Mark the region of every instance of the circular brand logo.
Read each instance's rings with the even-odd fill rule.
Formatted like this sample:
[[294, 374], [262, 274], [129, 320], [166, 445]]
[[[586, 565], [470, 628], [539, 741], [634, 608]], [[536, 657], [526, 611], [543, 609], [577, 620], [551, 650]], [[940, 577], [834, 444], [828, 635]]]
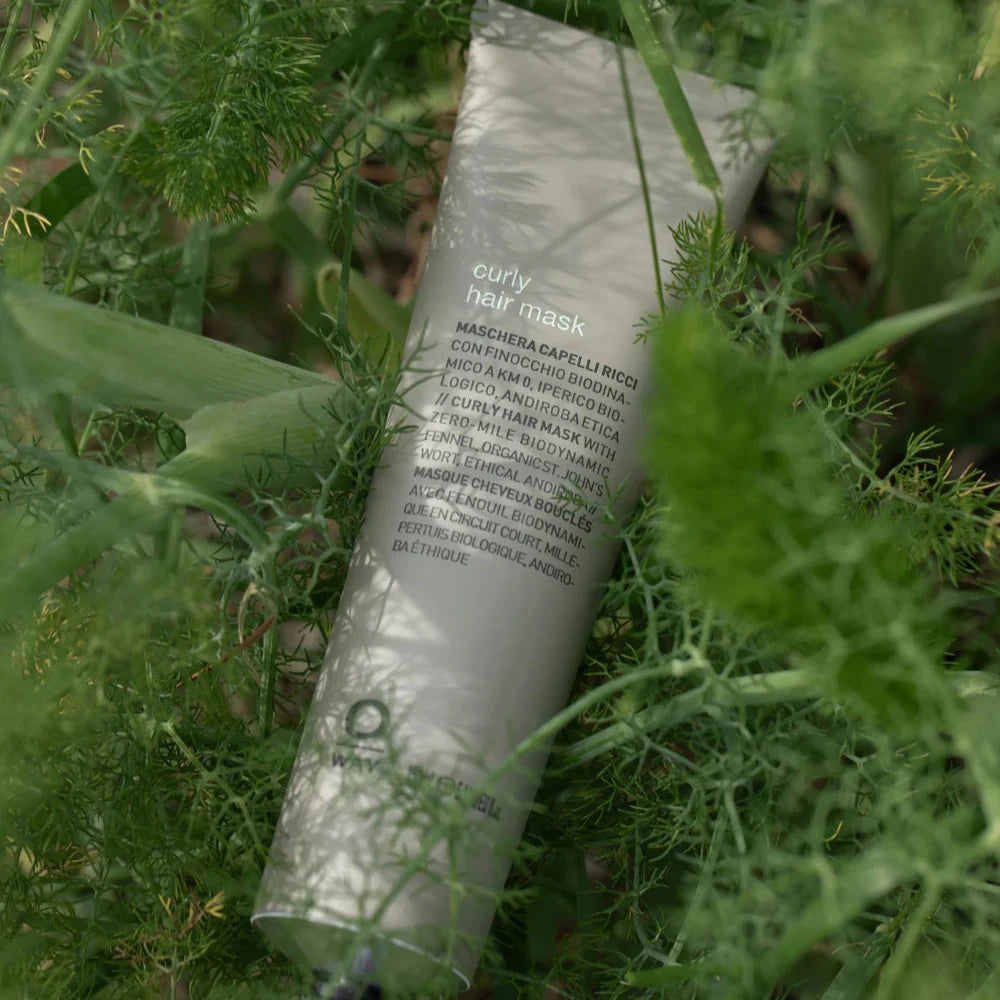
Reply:
[[353, 703], [348, 709], [344, 722], [346, 732], [355, 739], [374, 739], [384, 736], [388, 730], [390, 717], [389, 709], [382, 701], [375, 699], [362, 699]]

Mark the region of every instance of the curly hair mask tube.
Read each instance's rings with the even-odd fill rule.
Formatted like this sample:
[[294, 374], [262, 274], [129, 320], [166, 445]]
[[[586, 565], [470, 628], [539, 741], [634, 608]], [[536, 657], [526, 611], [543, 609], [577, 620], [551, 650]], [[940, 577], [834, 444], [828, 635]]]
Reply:
[[[334, 996], [377, 996], [376, 979], [388, 993], [454, 989], [470, 981], [549, 749], [541, 744], [512, 762], [510, 752], [565, 705], [620, 545], [603, 512], [628, 513], [641, 487], [642, 400], [647, 388], [647, 347], [636, 339], [636, 322], [658, 301], [646, 209], [616, 50], [610, 42], [497, 2], [477, 8], [465, 86], [429, 255], [412, 319], [409, 348], [420, 346], [419, 368], [403, 381], [407, 411], [392, 417], [409, 425], [386, 450], [376, 475], [253, 919], [283, 950], [317, 974]], [[714, 211], [714, 197], [695, 181], [646, 68], [634, 51], [623, 52], [661, 258], [672, 255], [668, 228], [699, 210]], [[685, 93], [718, 165], [725, 163], [722, 116], [746, 102], [747, 93], [681, 73]], [[728, 223], [742, 217], [765, 164], [763, 154], [751, 151], [721, 174]], [[333, 986], [341, 976], [357, 984]]]

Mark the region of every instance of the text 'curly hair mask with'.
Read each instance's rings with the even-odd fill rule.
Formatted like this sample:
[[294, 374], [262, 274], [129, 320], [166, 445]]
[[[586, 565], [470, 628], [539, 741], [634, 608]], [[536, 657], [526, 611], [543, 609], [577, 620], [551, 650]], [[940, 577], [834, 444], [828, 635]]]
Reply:
[[[616, 46], [602, 39], [498, 2], [476, 8], [467, 75], [432, 241], [408, 336], [421, 370], [404, 376], [404, 399], [412, 411], [392, 414], [411, 428], [394, 436], [377, 471], [253, 919], [278, 945], [343, 997], [399, 993], [455, 990], [470, 979], [534, 795], [549, 746], [512, 752], [565, 705], [620, 545], [605, 513], [628, 514], [642, 485], [639, 457], [649, 347], [636, 339], [636, 323], [657, 306], [656, 277], [643, 189]], [[715, 212], [714, 197], [695, 180], [653, 83], [637, 52], [622, 51], [660, 257], [673, 257], [669, 228], [699, 210]], [[726, 155], [724, 115], [746, 103], [749, 94], [682, 72], [682, 87], [720, 172], [728, 225], [742, 218], [764, 166], [764, 155], [747, 151], [734, 163]]]

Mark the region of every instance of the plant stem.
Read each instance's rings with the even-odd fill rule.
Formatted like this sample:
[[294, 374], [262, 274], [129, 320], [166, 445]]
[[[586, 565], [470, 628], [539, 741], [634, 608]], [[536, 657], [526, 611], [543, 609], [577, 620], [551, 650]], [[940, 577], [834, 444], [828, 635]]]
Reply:
[[655, 227], [648, 183], [636, 121], [630, 84], [628, 78], [626, 65], [621, 46], [617, 45], [615, 49], [624, 100], [636, 167], [638, 171], [642, 193], [655, 278], [656, 292], [660, 316], [665, 316], [666, 308]]
[[[290, 197], [293, 192], [306, 178], [314, 166], [335, 143], [359, 106], [363, 108], [363, 103], [345, 99], [340, 113], [331, 119], [307, 154], [297, 162], [268, 193], [267, 203], [269, 207], [261, 210], [260, 215], [266, 217], [267, 211], [274, 211]], [[374, 47], [370, 58], [359, 76], [356, 86], [351, 89], [363, 96], [369, 87], [387, 46], [381, 39]]]
[[336, 319], [338, 328], [342, 334], [349, 334], [348, 321], [349, 286], [351, 271], [351, 257], [353, 249], [353, 238], [356, 209], [357, 180], [365, 128], [361, 126], [355, 144], [352, 164], [342, 195], [344, 203], [343, 220], [344, 247]]
[[13, 46], [21, 16], [25, 6], [26, 0], [15, 0], [13, 7], [8, 13], [3, 40], [0, 44], [0, 78], [5, 75], [10, 52]]
[[[613, 679], [588, 692], [551, 718], [518, 744], [508, 755], [468, 791], [468, 797], [473, 800], [493, 787], [496, 781], [520, 764], [526, 756], [541, 749], [564, 727], [592, 707], [633, 685], [664, 678], [673, 670], [668, 664], [636, 671]], [[381, 900], [370, 918], [376, 926], [386, 911], [404, 890], [411, 879], [425, 868], [437, 846], [448, 834], [447, 816], [427, 830], [419, 851], [410, 856], [392, 887]]]
[[759, 705], [817, 698], [822, 694], [812, 672], [796, 669], [710, 681], [699, 687], [670, 698], [666, 704], [654, 706], [636, 714], [633, 718], [610, 725], [564, 749], [563, 755], [570, 762], [575, 763], [592, 759], [633, 739], [638, 734], [677, 725], [691, 716], [711, 708], [734, 708], [745, 705]]
[[900, 340], [935, 324], [997, 301], [1000, 297], [1000, 289], [957, 297], [876, 321], [849, 337], [827, 348], [802, 356], [791, 364], [791, 375], [795, 390], [802, 394], [832, 378], [852, 365], [860, 363]]
[[879, 986], [879, 996], [892, 998], [898, 980], [911, 966], [912, 953], [918, 943], [924, 926], [941, 900], [942, 886], [928, 879], [925, 883], [915, 912], [906, 920], [904, 928], [897, 943], [884, 967]]
[[369, 115], [368, 120], [371, 124], [402, 135], [414, 135], [437, 140], [451, 141], [453, 134], [439, 130], [396, 120], [380, 115]]
[[[227, 238], [257, 222], [270, 223], [272, 219], [284, 210], [287, 202], [296, 189], [303, 183], [324, 155], [335, 145], [350, 121], [364, 105], [362, 98], [371, 83], [378, 60], [386, 45], [380, 41], [375, 47], [371, 59], [365, 66], [352, 90], [358, 97], [347, 96], [342, 102], [340, 113], [332, 117], [308, 152], [286, 172], [279, 182], [263, 194], [253, 217], [243, 220], [223, 222], [211, 228], [206, 235], [209, 244]], [[142, 265], [152, 268], [170, 267], [182, 256], [183, 244], [174, 244], [142, 257]], [[78, 235], [76, 249], [64, 283], [63, 292], [66, 296], [73, 294], [77, 263], [84, 244], [82, 236]], [[450, 138], [447, 134], [405, 126], [381, 118], [378, 123], [385, 127], [395, 127], [401, 131], [427, 134], [433, 137]], [[116, 167], [124, 156], [127, 148], [138, 132], [131, 133], [125, 147], [119, 152], [115, 160]], [[90, 228], [89, 218], [83, 229], [84, 235]], [[161, 103], [165, 102], [169, 92], [161, 96]]]
[[271, 735], [273, 727], [277, 666], [276, 660], [278, 632], [277, 628], [271, 627], [265, 634], [263, 638], [263, 660], [258, 691], [258, 720], [261, 736], [265, 738]]

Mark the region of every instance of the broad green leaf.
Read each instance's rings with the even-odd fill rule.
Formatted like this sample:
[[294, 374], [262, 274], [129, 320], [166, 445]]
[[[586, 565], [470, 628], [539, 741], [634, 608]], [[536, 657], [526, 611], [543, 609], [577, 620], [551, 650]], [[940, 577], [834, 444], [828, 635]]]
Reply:
[[140, 531], [146, 531], [158, 525], [169, 511], [168, 507], [151, 504], [148, 498], [131, 494], [101, 508], [82, 522], [55, 536], [47, 530], [48, 540], [34, 546], [26, 557], [14, 564], [10, 559], [10, 552], [5, 559], [0, 577], [0, 617], [11, 617], [37, 605], [43, 592], [65, 577], [86, 565], [103, 552]]
[[350, 430], [362, 422], [357, 397], [339, 383], [330, 381], [322, 385], [287, 390], [247, 400], [236, 400], [204, 407], [183, 423], [187, 444], [183, 452], [162, 467], [163, 473], [205, 489], [224, 490], [267, 479], [271, 470], [279, 486], [299, 485], [302, 476], [290, 481], [297, 467], [300, 472], [307, 465], [311, 471], [306, 472], [308, 482], [315, 483], [317, 474], [332, 466]]
[[[289, 390], [250, 400], [206, 406], [185, 424], [188, 448], [155, 473], [144, 475], [85, 462], [68, 455], [35, 449], [29, 455], [46, 465], [120, 493], [119, 499], [100, 507], [68, 530], [35, 547], [16, 565], [8, 563], [0, 577], [0, 615], [9, 616], [35, 604], [44, 590], [131, 536], [155, 529], [176, 506], [198, 506], [233, 520], [240, 514], [219, 492], [266, 479], [272, 470], [280, 487], [316, 482], [317, 470], [333, 469], [350, 444], [352, 431], [371, 419], [358, 411], [365, 402], [335, 382]], [[251, 533], [253, 525], [246, 525], [243, 533]]]
[[353, 29], [331, 40], [321, 54], [315, 65], [314, 78], [318, 80], [326, 80], [356, 60], [359, 52], [369, 52], [386, 39], [395, 40], [398, 36], [400, 26], [403, 20], [403, 13], [401, 9], [389, 8], [376, 13], [361, 17]]
[[0, 382], [29, 393], [49, 396], [59, 392], [81, 403], [148, 408], [183, 420], [207, 404], [236, 400], [297, 387], [331, 386], [330, 380], [313, 372], [269, 360], [239, 349], [155, 323], [83, 303], [5, 279], [0, 279]]
[[[363, 349], [371, 362], [383, 361], [390, 371], [396, 371], [400, 367], [404, 343], [410, 319], [410, 310], [396, 302], [389, 295], [360, 273], [352, 269], [349, 276], [347, 303], [347, 324], [352, 337]], [[331, 261], [317, 275], [318, 295], [324, 309], [331, 316], [338, 315], [343, 277], [342, 264], [338, 261]]]
[[312, 271], [317, 271], [332, 259], [331, 251], [315, 234], [293, 207], [287, 204], [283, 204], [267, 214], [267, 221], [272, 231], [284, 246]]
[[893, 161], [893, 148], [888, 142], [883, 145], [871, 143], [860, 148], [856, 146], [836, 154], [835, 163], [838, 178], [843, 188], [844, 209], [849, 217], [855, 238], [866, 256], [879, 271], [879, 277], [884, 268], [892, 263], [887, 253], [892, 238], [894, 223], [893, 212], [896, 207], [893, 197], [893, 170], [897, 166]]
[[657, 34], [644, 0], [619, 0], [621, 10], [640, 54], [645, 62], [697, 181], [713, 192], [721, 189], [720, 181], [705, 142], [666, 50]]
[[[669, 513], [662, 525], [663, 552], [675, 566], [689, 574], [707, 600], [742, 623], [764, 630], [809, 665], [834, 698], [904, 726], [923, 699], [944, 705], [945, 696], [937, 652], [942, 617], [926, 608], [932, 584], [914, 571], [900, 551], [898, 521], [875, 517], [850, 525], [842, 519], [842, 487], [834, 473], [824, 429], [814, 411], [792, 406], [799, 383], [772, 377], [767, 364], [733, 345], [709, 313], [690, 308], [671, 314], [658, 330], [656, 368], [660, 389], [650, 410], [649, 467], [662, 486]], [[919, 671], [896, 664], [896, 647], [887, 630], [872, 627], [876, 603], [892, 587], [891, 607], [878, 612], [902, 616], [906, 628], [939, 629], [922, 637], [926, 656]], [[828, 646], [831, 635], [850, 634], [854, 643], [841, 659]], [[851, 600], [843, 600], [838, 588], [847, 564], [853, 566]], [[718, 546], [719, 532], [726, 533], [726, 548]], [[809, 553], [796, 560], [790, 553]]]
[[47, 220], [48, 226], [45, 231], [46, 236], [70, 212], [94, 193], [96, 189], [81, 164], [77, 163], [65, 168], [53, 177], [28, 201], [26, 208], [39, 214]]
[[79, 163], [66, 168], [48, 181], [23, 207], [32, 215], [25, 219], [25, 227], [32, 231], [21, 233], [10, 231], [4, 239], [4, 273], [7, 277], [38, 285], [42, 284], [43, 274], [42, 270], [45, 241], [53, 228], [74, 208], [94, 192], [93, 184]]
[[1000, 60], [1000, 5], [996, 0], [992, 0], [988, 5], [988, 13], [983, 17], [982, 22], [985, 27], [981, 58], [975, 70], [974, 78], [979, 79], [991, 73]]
[[44, 245], [43, 237], [38, 235], [32, 236], [11, 232], [3, 241], [4, 274], [11, 278], [36, 285], [42, 284], [42, 272]]

